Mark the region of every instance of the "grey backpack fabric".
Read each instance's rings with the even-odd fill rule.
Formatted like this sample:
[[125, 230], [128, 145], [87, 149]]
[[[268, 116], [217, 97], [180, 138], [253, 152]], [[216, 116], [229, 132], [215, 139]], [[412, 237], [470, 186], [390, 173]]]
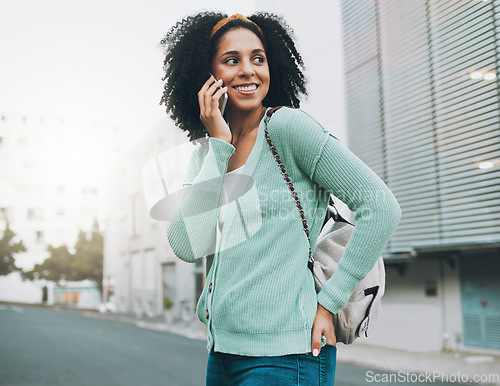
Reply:
[[[371, 328], [381, 306], [381, 299], [385, 291], [385, 271], [382, 257], [379, 257], [371, 271], [357, 285], [346, 304], [338, 313], [333, 315], [333, 322], [337, 341], [346, 344], [351, 344], [364, 333], [366, 337]], [[308, 266], [313, 275], [317, 293], [321, 290], [324, 283], [332, 276], [336, 269], [354, 229], [354, 226], [342, 217], [335, 208], [332, 196], [331, 196], [323, 227], [318, 238], [314, 252], [312, 255], [310, 246]], [[272, 115], [279, 107], [268, 110], [265, 120], [265, 133], [267, 141], [278, 165], [297, 205], [308, 241], [310, 241], [307, 221], [299, 199], [290, 179], [269, 136], [267, 125]]]
[[[345, 306], [332, 316], [338, 343], [350, 344], [363, 334], [368, 335], [381, 306], [381, 299], [385, 291], [385, 271], [382, 257], [379, 257], [371, 271], [357, 285]], [[324, 283], [332, 276], [336, 269], [354, 229], [353, 225], [348, 222], [330, 205], [328, 211], [326, 221], [321, 231], [309, 266], [314, 276], [316, 291], [320, 291]], [[329, 204], [333, 204], [332, 199]]]

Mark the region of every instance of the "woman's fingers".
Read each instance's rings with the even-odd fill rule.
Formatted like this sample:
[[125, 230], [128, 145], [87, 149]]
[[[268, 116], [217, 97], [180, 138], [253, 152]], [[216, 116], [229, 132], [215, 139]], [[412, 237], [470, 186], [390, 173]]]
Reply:
[[333, 325], [329, 332], [329, 335], [325, 335], [326, 341], [326, 343], [330, 344], [334, 346], [337, 344], [336, 337]]
[[204, 84], [198, 93], [198, 98], [200, 110], [200, 118], [207, 130], [210, 136], [229, 142], [231, 142], [231, 132], [219, 109], [219, 101], [223, 94], [227, 92], [227, 87], [222, 87], [221, 89], [222, 82], [221, 80], [217, 81], [211, 76]]
[[214, 83], [210, 86], [205, 94], [205, 108], [211, 113], [216, 112], [216, 109], [218, 105], [218, 101], [221, 95], [221, 93], [217, 93], [220, 91], [220, 87], [222, 86], [222, 80], [219, 80]]
[[318, 305], [316, 315], [313, 323], [312, 334], [312, 343], [311, 347], [313, 356], [318, 356], [321, 350], [321, 339], [324, 335], [328, 344], [336, 345], [336, 340], [332, 317], [332, 313], [319, 304]]
[[204, 116], [206, 109], [206, 96], [209, 91], [210, 87], [211, 87], [215, 84], [215, 80], [211, 75], [210, 78], [204, 83], [202, 87], [198, 93], [198, 99], [200, 107], [200, 114]]
[[227, 93], [227, 87], [221, 87], [223, 88], [219, 88], [212, 97], [211, 100], [212, 106], [211, 104], [211, 109], [212, 111], [217, 110], [219, 109], [220, 99], [222, 98], [223, 94]]
[[315, 325], [313, 325], [312, 334], [312, 350], [313, 356], [318, 356], [321, 349], [321, 344], [322, 330], [315, 322]]
[[200, 106], [200, 113], [203, 117], [208, 118], [214, 111], [213, 106], [217, 107], [218, 100], [222, 94], [220, 91], [220, 87], [222, 84], [221, 80], [213, 82], [213, 77], [210, 77], [200, 90], [198, 94], [198, 98]]

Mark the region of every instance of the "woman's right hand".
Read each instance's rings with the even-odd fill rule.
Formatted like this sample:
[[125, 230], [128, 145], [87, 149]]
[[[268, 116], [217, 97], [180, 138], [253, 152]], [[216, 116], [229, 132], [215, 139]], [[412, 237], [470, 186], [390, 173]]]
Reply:
[[227, 92], [227, 87], [222, 87], [222, 80], [216, 81], [213, 76], [210, 76], [198, 93], [198, 97], [200, 108], [200, 118], [209, 133], [210, 137], [216, 138], [230, 143], [232, 138], [231, 132], [219, 109], [219, 101], [223, 94]]

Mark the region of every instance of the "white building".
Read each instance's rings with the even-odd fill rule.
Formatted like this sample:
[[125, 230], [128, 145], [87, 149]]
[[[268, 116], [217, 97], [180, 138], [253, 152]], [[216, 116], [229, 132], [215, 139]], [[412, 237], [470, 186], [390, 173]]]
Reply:
[[104, 273], [110, 301], [115, 303], [119, 312], [132, 312], [139, 315], [154, 315], [162, 313], [164, 309], [164, 299], [169, 298], [173, 303], [173, 312], [176, 317], [192, 321], [195, 317], [194, 310], [203, 285], [203, 263], [189, 265], [176, 257], [169, 246], [166, 234], [167, 222], [153, 219], [150, 215], [150, 209], [166, 195], [163, 182], [170, 193], [179, 188], [185, 175], [188, 158], [193, 148], [184, 134], [166, 118], [139, 140], [114, 166], [110, 175], [109, 213], [106, 224]]
[[[107, 186], [104, 182], [108, 165], [126, 141], [117, 128], [112, 126], [74, 118], [64, 118], [8, 114], [0, 114], [0, 218], [0, 232], [5, 228], [4, 222], [7, 218], [11, 228], [23, 242], [28, 252], [16, 255], [16, 265], [26, 270], [48, 258], [47, 245], [57, 246], [65, 244], [72, 250], [77, 238], [79, 230], [90, 230], [95, 218], [103, 227], [106, 211]], [[40, 303], [42, 295], [41, 288], [46, 284], [52, 287], [51, 283], [22, 281], [18, 272], [4, 277], [0, 277], [0, 300], [33, 303]], [[49, 303], [52, 299], [52, 294], [49, 290]]]

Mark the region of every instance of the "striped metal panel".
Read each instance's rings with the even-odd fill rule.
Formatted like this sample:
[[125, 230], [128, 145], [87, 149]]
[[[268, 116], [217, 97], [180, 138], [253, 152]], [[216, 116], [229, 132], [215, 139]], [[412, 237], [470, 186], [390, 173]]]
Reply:
[[387, 252], [404, 252], [412, 249], [444, 245], [498, 241], [500, 237], [500, 166], [484, 170], [478, 167], [481, 162], [500, 159], [499, 79], [472, 79], [471, 73], [477, 71], [497, 73], [500, 60], [500, 1], [434, 0], [421, 1], [379, 0], [354, 2], [345, 0], [342, 4], [345, 51], [347, 121], [350, 148], [385, 180], [396, 196], [403, 210], [402, 220], [392, 239]]
[[429, 52], [427, 41], [427, 12], [424, 2], [409, 2], [393, 0], [380, 1], [381, 61], [383, 77], [385, 132], [387, 138], [388, 176], [387, 181], [402, 207], [404, 214], [391, 243], [392, 251], [403, 251], [418, 243], [439, 244], [439, 215], [435, 205], [439, 200], [437, 187], [436, 152], [432, 131], [433, 119], [432, 86], [428, 60]]
[[[356, 132], [348, 132], [350, 148], [379, 175], [384, 175], [384, 160], [380, 155], [384, 153], [380, 109], [382, 108], [380, 99], [377, 54], [378, 50], [376, 42], [377, 31], [376, 2], [372, 0], [364, 0], [353, 2], [346, 2], [349, 6], [342, 7], [342, 14], [344, 29], [344, 40], [345, 60], [348, 65], [345, 78], [346, 86], [347, 126], [356, 128]], [[358, 114], [361, 109], [364, 114]]]
[[471, 72], [478, 71], [497, 73], [495, 57], [496, 52], [492, 2], [464, 1], [445, 2], [441, 1], [429, 1], [430, 17], [431, 45], [434, 56], [433, 66], [436, 119], [435, 125], [436, 141], [438, 152], [438, 166], [441, 201], [441, 239], [443, 243], [464, 243], [496, 240], [500, 232], [500, 206], [491, 204], [500, 198], [500, 167], [483, 170], [478, 168], [479, 162], [491, 159], [500, 159], [500, 130], [497, 80], [471, 79]]

